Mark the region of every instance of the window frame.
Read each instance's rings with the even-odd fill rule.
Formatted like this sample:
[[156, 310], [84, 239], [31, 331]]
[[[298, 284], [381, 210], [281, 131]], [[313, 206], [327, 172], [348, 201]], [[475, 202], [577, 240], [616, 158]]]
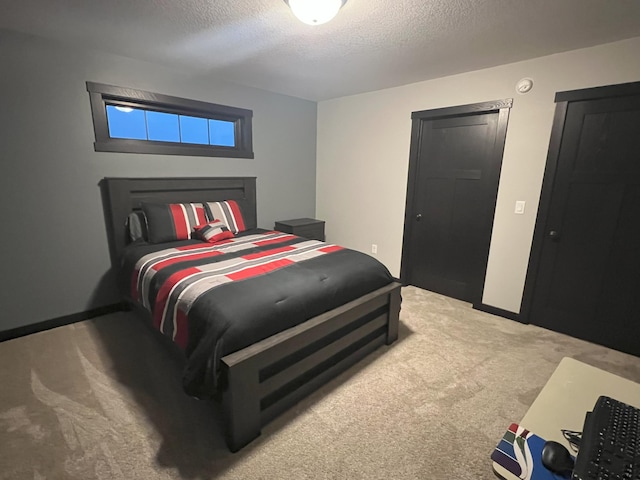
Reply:
[[[193, 100], [134, 89], [86, 81], [86, 86], [89, 93], [95, 134], [94, 151], [109, 152], [155, 154], [243, 158], [254, 158], [252, 142], [252, 110]], [[236, 145], [234, 147], [174, 142], [113, 138], [109, 134], [106, 105], [114, 105], [188, 116], [193, 116], [215, 120], [221, 120], [234, 123]]]

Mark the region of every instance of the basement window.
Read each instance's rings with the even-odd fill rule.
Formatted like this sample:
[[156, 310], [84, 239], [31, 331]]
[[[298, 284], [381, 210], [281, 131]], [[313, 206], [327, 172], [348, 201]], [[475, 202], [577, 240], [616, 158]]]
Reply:
[[87, 82], [87, 87], [90, 97], [96, 141], [94, 145], [96, 151], [223, 157], [254, 158], [252, 147], [252, 111], [244, 109], [102, 84]]

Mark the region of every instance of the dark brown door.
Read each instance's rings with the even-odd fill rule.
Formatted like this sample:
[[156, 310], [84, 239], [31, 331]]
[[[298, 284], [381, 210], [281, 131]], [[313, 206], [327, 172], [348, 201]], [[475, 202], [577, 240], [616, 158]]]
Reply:
[[406, 283], [462, 300], [476, 303], [480, 303], [489, 248], [508, 113], [509, 101], [496, 103], [446, 109], [413, 113], [414, 120], [409, 175], [402, 263], [402, 279]]
[[[640, 87], [637, 94], [566, 102], [558, 107], [566, 112], [554, 166], [548, 162], [545, 184], [548, 194], [548, 205], [544, 221], [536, 227], [536, 236], [541, 247], [529, 320], [535, 324], [627, 352], [640, 355]], [[602, 95], [601, 91], [590, 89], [587, 93]]]

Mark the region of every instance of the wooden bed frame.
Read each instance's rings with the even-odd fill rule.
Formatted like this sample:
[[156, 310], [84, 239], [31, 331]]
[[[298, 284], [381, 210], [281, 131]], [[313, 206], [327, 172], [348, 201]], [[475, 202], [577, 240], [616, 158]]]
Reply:
[[[228, 448], [234, 453], [260, 435], [262, 426], [276, 416], [383, 344], [390, 344], [397, 339], [400, 304], [400, 283], [393, 283], [222, 358], [222, 404]], [[182, 202], [198, 202], [245, 199], [252, 206], [244, 215], [248, 229], [257, 227], [256, 201], [256, 177], [199, 177], [195, 178], [104, 178], [101, 185], [110, 252], [114, 270], [118, 272], [120, 266], [119, 259], [129, 240], [125, 223], [130, 212], [141, 209], [141, 202], [169, 203]], [[131, 302], [127, 292], [123, 292], [124, 301]]]

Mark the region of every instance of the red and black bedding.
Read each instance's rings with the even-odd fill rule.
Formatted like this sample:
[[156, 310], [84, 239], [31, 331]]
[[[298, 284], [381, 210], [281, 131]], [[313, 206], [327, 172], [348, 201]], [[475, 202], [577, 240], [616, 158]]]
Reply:
[[210, 243], [195, 239], [188, 239], [151, 244], [141, 240], [127, 246], [123, 259], [123, 270], [132, 299], [150, 312], [155, 326], [185, 350], [187, 361], [183, 382], [186, 393], [202, 398], [214, 395], [220, 385], [219, 366], [222, 357], [353, 300], [394, 281], [385, 266], [368, 255], [338, 246], [279, 232], [256, 229], [232, 234], [224, 233], [224, 228], [211, 222], [217, 242]]

